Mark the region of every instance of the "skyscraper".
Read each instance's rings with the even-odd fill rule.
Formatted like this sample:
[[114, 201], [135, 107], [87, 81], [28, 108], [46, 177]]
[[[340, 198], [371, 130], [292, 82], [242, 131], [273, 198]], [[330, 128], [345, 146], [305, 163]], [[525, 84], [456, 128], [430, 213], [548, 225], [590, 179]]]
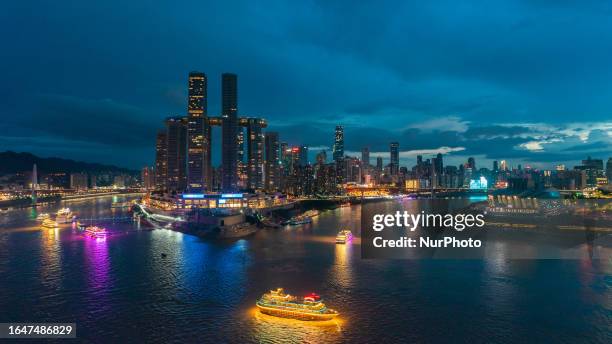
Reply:
[[397, 142], [394, 142], [390, 143], [390, 163], [391, 175], [397, 175], [399, 170], [399, 143]]
[[280, 186], [280, 172], [279, 168], [280, 166], [279, 155], [280, 151], [279, 142], [279, 137], [277, 132], [266, 132], [265, 135], [265, 186], [266, 190], [271, 191], [277, 190]]
[[237, 79], [237, 74], [225, 73], [222, 76], [222, 115], [222, 168], [223, 172], [222, 181], [222, 191], [236, 191], [238, 187], [238, 115], [237, 104], [238, 100]]
[[299, 164], [300, 166], [304, 166], [308, 165], [308, 147], [304, 145], [300, 147]]
[[495, 159], [493, 162], [493, 172], [498, 172], [499, 168], [497, 159], [496, 161]]
[[333, 148], [333, 157], [334, 161], [338, 161], [344, 157], [344, 131], [343, 126], [339, 125], [335, 127], [335, 138]]
[[383, 161], [382, 157], [377, 157], [376, 160], [376, 168], [378, 171], [382, 171], [383, 169]]
[[608, 184], [612, 184], [612, 157], [608, 159], [606, 163], [606, 175], [608, 180]]
[[186, 166], [187, 158], [188, 119], [183, 117], [170, 117], [166, 119], [167, 137], [167, 180], [166, 185], [169, 190], [179, 192], [183, 192], [187, 186]]
[[160, 130], [157, 135], [156, 140], [156, 152], [155, 173], [155, 177], [156, 189], [161, 190], [166, 190], [167, 172], [167, 135], [166, 130]]
[[205, 74], [200, 72], [190, 72], [188, 80], [188, 161], [187, 173], [188, 177], [188, 187], [191, 192], [201, 192], [211, 188], [211, 175], [212, 171], [211, 160], [211, 141], [210, 128], [207, 118], [207, 78]]
[[252, 189], [259, 189], [263, 187], [263, 150], [264, 140], [261, 127], [259, 123], [259, 119], [253, 118], [248, 119], [247, 133], [248, 143], [247, 141], [248, 161], [248, 187]]
[[467, 162], [468, 166], [467, 167], [471, 168], [474, 172], [476, 169], [475, 159], [473, 157], [469, 157], [468, 160], [468, 164]]
[[370, 155], [369, 148], [367, 147], [363, 147], [362, 150], [361, 154], [362, 156], [361, 161], [362, 159], [362, 164], [364, 167], [368, 167], [370, 164]]

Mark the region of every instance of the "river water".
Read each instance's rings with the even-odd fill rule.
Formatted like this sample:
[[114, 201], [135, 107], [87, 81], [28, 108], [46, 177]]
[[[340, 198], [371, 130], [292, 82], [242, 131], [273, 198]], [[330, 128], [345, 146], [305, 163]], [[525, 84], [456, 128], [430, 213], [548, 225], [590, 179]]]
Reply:
[[[123, 217], [127, 212], [110, 208], [111, 201], [123, 201], [123, 197], [103, 197], [32, 209], [11, 210], [0, 215], [0, 322], [76, 322], [78, 338], [90, 342], [177, 342], [294, 343], [487, 342], [568, 342], [612, 342], [612, 261], [609, 257], [562, 260], [511, 260], [501, 254], [473, 260], [416, 259], [402, 260], [361, 259], [358, 239], [351, 245], [336, 245], [333, 238], [341, 226], [349, 226], [359, 236], [360, 206], [323, 212], [309, 225], [261, 231], [251, 238], [230, 242], [212, 242], [165, 229], [150, 230], [135, 223], [106, 223], [115, 234], [104, 241], [91, 240], [67, 226], [54, 230], [40, 229], [34, 219], [37, 213], [57, 211], [60, 206], [69, 206], [81, 217]], [[254, 307], [256, 299], [269, 289], [283, 286], [287, 292], [298, 295], [316, 292], [322, 295], [327, 305], [342, 313], [338, 320], [324, 325], [275, 318], [259, 314]]]

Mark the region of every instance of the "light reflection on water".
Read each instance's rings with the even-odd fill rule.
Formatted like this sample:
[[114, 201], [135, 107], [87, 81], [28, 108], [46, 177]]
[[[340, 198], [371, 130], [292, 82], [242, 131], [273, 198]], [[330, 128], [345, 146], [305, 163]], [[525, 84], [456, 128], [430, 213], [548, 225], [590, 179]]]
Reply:
[[[512, 242], [495, 243], [483, 261], [409, 260], [398, 261], [362, 260], [359, 245], [360, 207], [349, 207], [321, 213], [310, 225], [263, 231], [248, 239], [229, 242], [213, 242], [165, 229], [149, 231], [129, 223], [109, 223], [105, 226], [116, 234], [101, 242], [90, 240], [66, 225], [56, 230], [41, 230], [31, 209], [11, 211], [0, 226], [0, 321], [76, 321], [80, 337], [91, 340], [146, 341], [253, 342], [287, 343], [431, 341], [479, 340], [483, 338], [496, 342], [525, 341], [578, 341], [589, 338], [596, 342], [609, 339], [608, 327], [611, 302], [610, 262], [585, 260], [515, 261], [507, 259], [509, 253], [523, 248]], [[315, 324], [277, 318], [259, 314], [254, 307], [255, 302], [265, 291], [283, 286], [289, 294], [304, 295], [313, 291], [322, 295], [326, 304], [342, 315], [331, 324]], [[124, 216], [125, 210], [109, 208], [112, 197], [69, 203], [70, 207], [82, 217]], [[343, 227], [349, 227], [357, 236], [350, 245], [335, 245], [335, 234]], [[56, 212], [65, 203], [39, 208], [36, 212]], [[413, 203], [404, 201], [405, 207], [414, 207]]]

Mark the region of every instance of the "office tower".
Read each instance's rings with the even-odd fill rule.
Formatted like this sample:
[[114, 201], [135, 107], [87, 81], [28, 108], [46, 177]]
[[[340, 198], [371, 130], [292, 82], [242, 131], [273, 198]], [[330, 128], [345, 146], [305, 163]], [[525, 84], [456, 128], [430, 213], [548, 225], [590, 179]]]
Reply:
[[399, 143], [397, 142], [394, 142], [390, 143], [390, 171], [391, 175], [397, 175], [399, 170]]
[[265, 189], [268, 191], [274, 191], [279, 189], [280, 185], [280, 157], [279, 155], [280, 151], [279, 136], [277, 132], [267, 132], [265, 135], [265, 174], [264, 178]]
[[476, 169], [475, 159], [473, 157], [469, 157], [468, 160], [468, 164], [467, 162], [468, 166], [467, 167], [471, 168], [474, 172]]
[[333, 161], [337, 161], [343, 158], [344, 156], [344, 131], [343, 126], [338, 125], [335, 129], [335, 138], [333, 148]]
[[167, 139], [167, 179], [166, 186], [170, 191], [183, 192], [187, 186], [186, 168], [187, 160], [188, 119], [183, 117], [170, 117], [166, 119]]
[[610, 158], [609, 158], [606, 164], [606, 175], [608, 180], [608, 184], [612, 184], [612, 157]]
[[437, 158], [432, 159], [432, 163], [435, 175], [439, 175], [443, 174], [443, 157], [441, 153], [438, 153], [436, 157]]
[[156, 142], [156, 154], [155, 173], [155, 177], [156, 189], [161, 190], [166, 190], [167, 174], [167, 135], [166, 130], [160, 130], [157, 135]]
[[299, 164], [300, 166], [304, 166], [308, 165], [308, 147], [306, 146], [301, 146], [300, 149]]
[[248, 164], [247, 171], [248, 169], [248, 187], [251, 189], [261, 189], [263, 186], [263, 151], [264, 139], [261, 126], [258, 119], [254, 118], [248, 118], [247, 135], [248, 140], [247, 144]]
[[493, 162], [493, 172], [497, 172], [499, 168], [498, 165], [498, 161], [496, 160], [494, 161]]
[[187, 181], [190, 192], [202, 192], [210, 188], [211, 184], [211, 141], [210, 128], [207, 117], [207, 78], [205, 74], [200, 72], [190, 72], [188, 80], [188, 134]]
[[576, 166], [575, 167], [576, 170], [580, 170], [585, 172], [586, 176], [586, 186], [593, 187], [597, 186], [597, 179], [603, 177], [604, 173], [604, 165], [602, 159], [592, 159], [589, 155], [586, 160], [582, 160], [582, 165]]
[[222, 181], [222, 190], [227, 192], [236, 191], [238, 187], [238, 124], [239, 126], [238, 118], [237, 101], [238, 103], [237, 74], [225, 73], [222, 76], [222, 134], [222, 168], [223, 172]]
[[248, 186], [248, 162], [245, 162], [245, 131], [243, 127], [240, 126], [237, 128], [238, 132], [237, 140], [238, 146], [238, 152], [237, 156], [238, 160], [237, 166], [238, 172], [238, 189], [247, 188]]
[[378, 171], [382, 171], [383, 169], [383, 161], [382, 157], [377, 157], [376, 163], [376, 167]]
[[367, 147], [363, 147], [365, 148], [362, 148], [361, 156], [362, 164], [364, 167], [368, 167], [370, 164], [370, 155], [369, 148]]

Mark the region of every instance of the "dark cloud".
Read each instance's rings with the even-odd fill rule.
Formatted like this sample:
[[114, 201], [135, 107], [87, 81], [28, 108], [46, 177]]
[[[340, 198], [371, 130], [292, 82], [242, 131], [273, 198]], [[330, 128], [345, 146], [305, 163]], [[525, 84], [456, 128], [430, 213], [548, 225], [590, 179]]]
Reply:
[[[589, 150], [605, 151], [606, 139], [590, 136], [587, 142], [565, 142], [566, 137], [554, 131], [541, 132], [519, 123], [538, 123], [561, 128], [572, 122], [600, 122], [608, 117], [612, 106], [612, 73], [611, 6], [605, 2], [509, 1], [483, 2], [462, 1], [420, 2], [393, 1], [383, 2], [298, 1], [261, 4], [250, 1], [205, 2], [192, 0], [183, 3], [113, 0], [102, 2], [10, 2], [0, 12], [0, 30], [4, 32], [0, 57], [0, 128], [14, 137], [50, 137], [59, 156], [75, 157], [75, 142], [94, 142], [91, 156], [107, 157], [109, 147], [132, 147], [140, 152], [140, 161], [128, 156], [123, 157], [125, 165], [153, 163], [155, 132], [165, 116], [186, 114], [186, 75], [191, 70], [204, 70], [209, 76], [209, 114], [219, 114], [221, 72], [231, 71], [239, 74], [239, 113], [268, 118], [271, 130], [278, 130], [284, 142], [331, 147], [335, 124], [346, 125], [347, 151], [369, 146], [373, 150], [386, 151], [389, 142], [398, 140], [404, 149], [434, 149], [442, 146], [466, 148], [461, 154], [503, 159], [574, 159]], [[467, 132], [453, 127], [423, 128], [420, 123], [453, 116], [467, 123]], [[553, 142], [540, 151], [526, 149], [520, 145], [547, 139]], [[518, 123], [515, 127], [499, 123]]]

